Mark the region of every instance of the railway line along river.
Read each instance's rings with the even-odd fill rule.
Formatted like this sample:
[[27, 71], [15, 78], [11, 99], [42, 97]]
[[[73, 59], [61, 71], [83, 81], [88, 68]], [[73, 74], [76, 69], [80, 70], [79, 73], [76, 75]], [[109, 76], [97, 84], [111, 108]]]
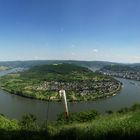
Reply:
[[[95, 101], [87, 102], [80, 102], [74, 103], [72, 102], [68, 103], [69, 110], [70, 112], [83, 111], [91, 109], [94, 109], [102, 113], [103, 113], [108, 110], [116, 111], [123, 107], [128, 107], [134, 104], [135, 103], [140, 103], [140, 83], [139, 81], [135, 81], [118, 78], [115, 78], [118, 80], [122, 82], [123, 83], [123, 87], [119, 94], [118, 94], [115, 96], [107, 98], [101, 99]], [[0, 90], [0, 113], [5, 115], [10, 118], [19, 119], [24, 115], [30, 113], [36, 116], [39, 122], [43, 122], [47, 117], [48, 102], [44, 101], [30, 99], [11, 94], [8, 93], [2, 90]], [[55, 120], [58, 114], [64, 110], [63, 108], [63, 104], [60, 102], [50, 102], [49, 107], [49, 120]], [[11, 70], [0, 72], [0, 76], [4, 75], [11, 72], [21, 70], [19, 69], [15, 69]]]

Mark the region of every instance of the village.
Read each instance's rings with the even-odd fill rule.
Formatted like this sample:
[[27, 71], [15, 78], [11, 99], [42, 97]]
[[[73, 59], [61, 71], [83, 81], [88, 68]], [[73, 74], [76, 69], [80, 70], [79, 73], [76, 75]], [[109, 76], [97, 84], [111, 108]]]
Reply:
[[101, 95], [109, 94], [115, 91], [119, 88], [120, 85], [118, 81], [114, 80], [110, 81], [88, 81], [82, 82], [84, 81], [80, 82], [57, 82], [53, 81], [49, 82], [46, 81], [37, 86], [35, 86], [34, 85], [33, 90], [40, 91], [44, 91], [48, 92], [52, 91], [56, 92], [60, 90], [61, 89], [65, 89], [69, 94], [69, 92], [73, 92], [78, 95], [81, 96], [88, 95], [92, 95], [96, 94]]
[[101, 73], [105, 75], [117, 77], [127, 79], [135, 80], [140, 81], [140, 71], [138, 70], [133, 71], [135, 70], [118, 71], [106, 70], [104, 69], [105, 70], [100, 70]]

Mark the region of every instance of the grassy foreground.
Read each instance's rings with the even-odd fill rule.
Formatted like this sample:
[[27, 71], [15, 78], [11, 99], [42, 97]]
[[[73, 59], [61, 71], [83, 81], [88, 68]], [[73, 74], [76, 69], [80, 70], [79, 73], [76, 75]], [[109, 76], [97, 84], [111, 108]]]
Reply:
[[140, 105], [133, 105], [130, 109], [126, 108], [122, 109], [117, 112], [113, 113], [109, 110], [107, 115], [99, 115], [96, 111], [92, 111], [76, 113], [72, 113], [69, 120], [65, 120], [64, 118], [59, 116], [58, 120], [55, 122], [44, 123], [41, 127], [37, 125], [35, 117], [31, 115], [27, 115], [23, 117], [21, 121], [10, 120], [2, 116], [0, 116], [0, 139], [4, 140], [5, 139], [13, 139], [36, 140], [57, 139], [65, 139], [69, 140], [73, 139], [77, 140], [92, 139], [136, 139], [140, 138]]

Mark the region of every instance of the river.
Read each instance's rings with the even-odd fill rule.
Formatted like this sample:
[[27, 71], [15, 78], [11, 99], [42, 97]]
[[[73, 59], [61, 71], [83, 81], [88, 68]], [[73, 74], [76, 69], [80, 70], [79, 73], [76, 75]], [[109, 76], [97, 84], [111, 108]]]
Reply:
[[[118, 94], [115, 96], [103, 99], [100, 99], [96, 101], [87, 102], [83, 102], [73, 103], [72, 102], [68, 103], [69, 110], [70, 112], [83, 111], [91, 109], [94, 109], [100, 112], [100, 113], [104, 113], [106, 110], [110, 110], [115, 111], [123, 107], [129, 107], [135, 103], [140, 103], [140, 82], [136, 81], [128, 80], [119, 78], [115, 78], [117, 79], [123, 83], [123, 87], [119, 94]], [[10, 94], [2, 90], [0, 90], [0, 113], [5, 115], [10, 118], [19, 119], [21, 119], [22, 116], [29, 113], [34, 114], [37, 118], [39, 122], [43, 122], [47, 117], [48, 102], [31, 99], [26, 98], [15, 95]], [[49, 111], [48, 116], [49, 120], [55, 120], [58, 114], [64, 110], [63, 105], [61, 102], [50, 102], [49, 105]], [[13, 71], [16, 71], [20, 69], [13, 69], [15, 70], [10, 70], [2, 72], [0, 72], [0, 76], [4, 75]]]

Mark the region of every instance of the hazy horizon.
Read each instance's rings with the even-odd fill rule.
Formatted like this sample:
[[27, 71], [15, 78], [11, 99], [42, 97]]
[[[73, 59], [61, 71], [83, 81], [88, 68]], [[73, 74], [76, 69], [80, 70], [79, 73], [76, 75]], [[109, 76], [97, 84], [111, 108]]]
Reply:
[[22, 1], [14, 0], [8, 0], [6, 1], [2, 0], [0, 3], [0, 16], [1, 20], [0, 25], [0, 61], [15, 61], [38, 60], [67, 60], [90, 61], [106, 61], [122, 63], [140, 63], [140, 39], [140, 7], [139, 9], [140, 1], [138, 0], [119, 0], [115, 1], [109, 0], [20, 0]]
[[81, 61], [86, 62], [105, 62], [109, 63], [107, 62], [112, 63], [125, 64], [140, 64], [140, 62], [135, 62], [137, 63], [133, 62], [128, 62], [130, 63], [124, 62], [118, 62], [112, 61], [98, 60], [82, 60], [70, 59], [72, 60], [68, 59], [29, 59], [27, 60], [0, 60], [0, 62], [19, 62], [17, 61], [22, 62], [35, 61], [77, 61], [81, 62], [79, 61], [83, 62]]

